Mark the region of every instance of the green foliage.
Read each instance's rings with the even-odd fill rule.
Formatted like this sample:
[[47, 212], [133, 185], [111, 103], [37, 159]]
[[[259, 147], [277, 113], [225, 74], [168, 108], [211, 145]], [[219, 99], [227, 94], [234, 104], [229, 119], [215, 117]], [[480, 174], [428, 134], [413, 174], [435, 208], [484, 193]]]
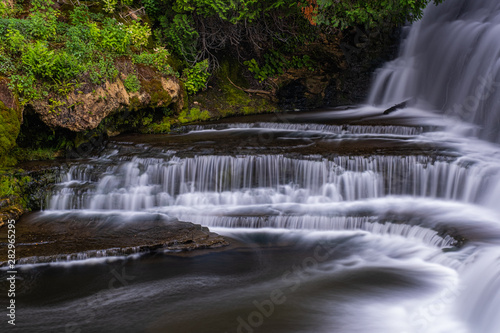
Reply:
[[289, 63], [289, 66], [293, 68], [297, 68], [299, 69], [303, 68], [307, 68], [308, 70], [313, 71], [315, 70], [314, 65], [315, 67], [314, 61], [307, 55], [303, 55], [302, 57], [294, 56], [292, 56], [292, 58]]
[[15, 175], [9, 174], [0, 174], [0, 198], [5, 198], [18, 195], [22, 192], [21, 188], [27, 183], [31, 181], [31, 178], [26, 176], [19, 179], [14, 176]]
[[412, 22], [421, 18], [425, 8], [431, 1], [436, 4], [440, 3], [445, 0], [376, 0], [372, 1], [358, 0], [345, 0], [341, 1], [333, 0], [317, 0], [318, 7], [316, 21], [319, 24], [331, 26], [342, 29], [360, 24], [364, 24], [372, 27], [384, 23], [389, 23], [400, 24], [408, 21]]
[[22, 35], [26, 38], [30, 38], [32, 37], [30, 33], [31, 29], [31, 22], [29, 18], [28, 19], [6, 18], [0, 18], [0, 38], [3, 38], [7, 33], [9, 29], [14, 29], [19, 30]]
[[8, 171], [2, 170], [0, 174], [0, 199], [12, 199], [11, 204], [18, 205], [18, 209], [26, 209], [28, 205], [30, 199], [25, 194], [33, 180], [32, 178], [23, 174], [21, 169], [16, 170], [10, 169], [6, 169]]
[[178, 117], [178, 121], [182, 124], [192, 122], [201, 121], [205, 121], [209, 119], [210, 119], [210, 115], [207, 110], [202, 111], [198, 108], [191, 108], [188, 114], [188, 110], [184, 110], [180, 113]]
[[22, 52], [24, 48], [25, 42], [25, 38], [18, 29], [8, 29], [6, 34], [7, 46], [11, 52]]
[[67, 32], [66, 51], [76, 57], [80, 61], [84, 62], [91, 61], [94, 56], [98, 53], [98, 46], [94, 40], [90, 36], [90, 31], [89, 27], [85, 25], [80, 24], [75, 26], [70, 27]]
[[134, 93], [139, 91], [141, 87], [141, 85], [140, 81], [136, 75], [135, 75], [132, 74], [127, 76], [123, 83], [127, 91], [132, 92]]
[[150, 27], [146, 24], [141, 24], [137, 21], [133, 21], [132, 23], [128, 25], [127, 30], [130, 34], [130, 38], [132, 45], [139, 48], [142, 47], [146, 46], [148, 44], [148, 40], [151, 35], [151, 31]]
[[194, 21], [192, 17], [185, 14], [176, 14], [171, 21], [165, 15], [162, 19], [161, 24], [164, 30], [164, 35], [166, 40], [178, 54], [188, 59], [194, 59], [196, 54], [196, 45], [199, 35], [199, 34], [194, 27]]
[[5, 18], [9, 17], [11, 14], [12, 10], [8, 4], [6, 0], [0, 0], [0, 17]]
[[0, 46], [0, 74], [2, 74], [6, 75], [11, 74], [15, 72], [16, 68], [10, 56], [6, 53], [5, 52], [2, 46]]
[[45, 43], [39, 41], [28, 46], [22, 56], [21, 60], [26, 70], [34, 75], [44, 79], [51, 79], [58, 82], [74, 78], [78, 74], [80, 67], [75, 57], [63, 51], [50, 50]]
[[87, 6], [76, 6], [70, 14], [70, 18], [73, 25], [84, 25], [90, 22], [90, 14]]
[[142, 3], [146, 11], [146, 13], [152, 17], [154, 17], [158, 14], [161, 4], [156, 0], [142, 0]]
[[211, 74], [208, 71], [208, 60], [204, 60], [204, 61], [197, 63], [192, 68], [188, 68], [184, 70], [183, 75], [183, 81], [187, 90], [188, 94], [194, 94], [200, 90], [206, 87], [207, 81]]
[[170, 75], [177, 75], [172, 68], [169, 63], [170, 53], [163, 47], [157, 47], [152, 53], [148, 52], [143, 52], [136, 55], [132, 55], [132, 61], [136, 64], [141, 64], [149, 66], [156, 69], [163, 74]]
[[272, 50], [264, 55], [263, 65], [261, 67], [255, 58], [244, 62], [249, 71], [253, 73], [255, 78], [262, 82], [268, 78], [283, 74], [284, 70], [288, 68], [306, 68], [312, 71], [314, 70], [314, 64], [310, 57], [307, 55], [300, 57], [296, 56], [292, 56], [290, 60], [286, 59], [282, 54], [275, 50]]
[[107, 81], [113, 81], [117, 77], [119, 73], [114, 64], [112, 58], [106, 57], [107, 58], [102, 58], [96, 63], [92, 64], [89, 70], [90, 79], [92, 83], [97, 84], [101, 84]]
[[119, 54], [123, 54], [127, 53], [130, 42], [130, 35], [124, 27], [122, 23], [113, 18], [106, 18], [103, 23], [103, 27], [102, 31], [100, 30], [94, 25], [91, 31], [92, 37], [94, 40], [98, 38], [100, 42], [100, 46], [104, 48], [108, 51], [113, 52]]
[[30, 10], [31, 14], [28, 20], [29, 24], [29, 31], [31, 35], [35, 38], [42, 40], [54, 39], [57, 34], [57, 19], [61, 13], [51, 7], [55, 3], [51, 0], [35, 0], [31, 2], [32, 6]]
[[32, 6], [30, 9], [31, 12], [50, 11], [52, 8], [50, 7], [54, 5], [54, 1], [52, 0], [32, 0], [30, 1]]
[[53, 148], [38, 148], [34, 149], [26, 148], [15, 147], [15, 148], [11, 150], [11, 156], [15, 157], [16, 160], [20, 162], [28, 161], [45, 160], [51, 160], [57, 157], [59, 151]]
[[116, 7], [118, 1], [116, 0], [103, 0], [103, 5], [104, 3], [103, 10], [106, 11], [108, 13], [112, 13], [115, 11], [115, 7]]
[[33, 13], [30, 17], [30, 32], [33, 37], [38, 39], [45, 40], [51, 39], [55, 38], [56, 34], [57, 26], [57, 17], [58, 15], [55, 11], [50, 13], [38, 12]]
[[15, 146], [16, 139], [19, 133], [20, 127], [20, 121], [17, 112], [13, 109], [7, 108], [4, 103], [0, 101], [0, 156], [5, 155]]
[[159, 124], [153, 124], [151, 127], [151, 129], [153, 133], [169, 133], [171, 130], [171, 123], [169, 122], [162, 122]]
[[25, 105], [34, 100], [40, 99], [42, 96], [38, 90], [36, 86], [36, 79], [33, 74], [23, 75], [19, 75], [11, 75], [9, 84], [8, 85], [10, 90], [14, 92], [18, 97], [19, 101], [21, 105]]

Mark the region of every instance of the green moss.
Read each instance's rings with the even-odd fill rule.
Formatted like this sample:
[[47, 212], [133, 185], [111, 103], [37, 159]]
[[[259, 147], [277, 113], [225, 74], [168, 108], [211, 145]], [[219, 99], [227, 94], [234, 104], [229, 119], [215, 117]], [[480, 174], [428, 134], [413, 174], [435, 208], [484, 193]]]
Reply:
[[16, 144], [16, 140], [19, 134], [21, 124], [16, 110], [6, 107], [2, 101], [0, 101], [0, 166], [7, 162], [7, 155], [10, 151]]
[[162, 122], [150, 124], [148, 127], [143, 129], [143, 133], [154, 133], [158, 134], [163, 133], [169, 133], [171, 130], [171, 126], [176, 123], [176, 120], [170, 117], [165, 117], [160, 121]]
[[165, 106], [169, 105], [172, 99], [170, 95], [163, 87], [159, 79], [148, 80], [150, 81], [143, 80], [140, 82], [145, 92], [151, 96], [151, 101], [150, 103], [152, 107]]
[[178, 122], [182, 124], [191, 122], [202, 121], [206, 121], [210, 119], [210, 115], [208, 111], [206, 110], [201, 111], [199, 108], [191, 108], [188, 112], [186, 109], [181, 112], [178, 117]]
[[192, 99], [198, 103], [200, 109], [208, 110], [213, 118], [219, 118], [237, 115], [248, 115], [253, 114], [275, 112], [277, 108], [275, 104], [268, 99], [255, 94], [249, 94], [241, 89], [249, 89], [249, 84], [243, 74], [243, 69], [241, 65], [234, 61], [227, 60], [222, 62], [220, 68], [215, 75], [216, 80], [212, 81], [213, 87], [204, 92], [200, 93]]
[[141, 105], [141, 103], [138, 97], [137, 96], [133, 96], [132, 98], [131, 96], [130, 102], [129, 100], [130, 104], [129, 108], [131, 111], [135, 111], [139, 109]]
[[25, 198], [24, 194], [26, 191], [26, 187], [33, 181], [30, 177], [21, 175], [13, 171], [3, 172], [0, 176], [0, 198], [4, 199], [9, 199], [13, 202], [21, 205], [24, 209], [27, 207], [29, 198]]
[[254, 108], [245, 106], [245, 107], [242, 108], [242, 110], [243, 114], [247, 115], [255, 113], [255, 109]]
[[61, 156], [61, 150], [54, 148], [46, 148], [48, 147], [42, 148], [41, 147], [34, 149], [29, 148], [25, 148], [15, 147], [11, 152], [9, 156], [13, 158], [18, 162], [30, 161], [47, 160], [52, 160], [57, 157]]
[[185, 66], [184, 62], [172, 55], [170, 55], [167, 60], [167, 62], [172, 68], [174, 72], [180, 72], [182, 68], [186, 67]]

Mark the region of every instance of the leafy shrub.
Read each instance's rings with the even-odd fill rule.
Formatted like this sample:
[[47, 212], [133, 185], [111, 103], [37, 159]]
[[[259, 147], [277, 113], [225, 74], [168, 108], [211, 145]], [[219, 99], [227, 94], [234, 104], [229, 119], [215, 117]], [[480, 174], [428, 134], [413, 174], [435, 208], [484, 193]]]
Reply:
[[115, 11], [115, 7], [116, 7], [118, 1], [116, 0], [103, 0], [104, 5], [103, 10], [107, 12], [108, 13], [112, 13]]
[[13, 197], [17, 198], [23, 207], [27, 209], [29, 198], [23, 195], [26, 191], [27, 186], [34, 180], [28, 176], [23, 176], [17, 173], [10, 172], [0, 174], [0, 198]]
[[80, 67], [75, 57], [63, 51], [58, 52], [49, 49], [45, 43], [39, 41], [30, 45], [29, 45], [23, 54], [21, 60], [26, 70], [32, 73], [36, 76], [46, 79], [52, 79], [55, 81], [59, 81], [73, 78], [78, 74]]
[[154, 50], [154, 53], [144, 52], [137, 55], [132, 55], [132, 61], [136, 64], [141, 64], [149, 66], [156, 69], [163, 74], [170, 75], [176, 75], [176, 74], [168, 62], [170, 54], [164, 47], [159, 47]]
[[264, 55], [264, 62], [262, 66], [254, 59], [244, 62], [249, 71], [253, 73], [255, 78], [262, 82], [263, 81], [270, 77], [283, 74], [284, 69], [293, 68], [306, 68], [312, 71], [314, 70], [314, 63], [308, 55], [305, 55], [301, 57], [294, 56], [289, 60], [285, 58], [282, 54], [275, 50], [272, 50]]
[[37, 12], [32, 15], [29, 20], [31, 24], [31, 32], [30, 30], [32, 36], [39, 39], [46, 40], [51, 37], [55, 37], [56, 33], [56, 18], [51, 16], [45, 15], [45, 13]]
[[49, 11], [53, 8], [50, 7], [55, 4], [53, 0], [32, 0], [30, 1], [32, 6], [30, 9], [31, 12], [48, 11]]
[[5, 18], [7, 18], [11, 16], [16, 12], [16, 8], [15, 7], [11, 7], [7, 1], [5, 0], [0, 0], [0, 17]]
[[31, 23], [29, 19], [22, 19], [10, 18], [6, 19], [0, 18], [0, 38], [5, 35], [6, 35], [9, 29], [13, 30], [14, 29], [19, 30], [22, 35], [26, 38], [32, 37], [30, 33], [31, 29]]
[[196, 46], [199, 35], [194, 26], [194, 20], [189, 16], [185, 14], [178, 14], [170, 21], [165, 16], [161, 22], [164, 29], [164, 34], [167, 41], [174, 49], [178, 54], [190, 59], [194, 59], [196, 54]]
[[23, 50], [25, 43], [25, 39], [24, 37], [19, 30], [15, 29], [8, 29], [6, 34], [7, 44], [11, 52], [20, 52]]
[[[115, 19], [106, 18], [103, 23], [103, 28], [101, 33], [99, 30], [100, 40], [100, 45], [108, 51], [119, 54], [126, 54], [130, 43], [130, 35], [124, 28], [122, 23], [120, 23]], [[98, 33], [94, 26], [93, 31], [91, 28], [91, 33]]]
[[102, 58], [96, 63], [91, 64], [89, 71], [89, 75], [92, 83], [97, 84], [103, 84], [106, 80], [111, 81], [115, 79], [118, 75], [118, 71], [115, 66], [112, 58], [105, 57]]
[[318, 5], [316, 20], [317, 24], [321, 24], [331, 26], [342, 29], [359, 24], [374, 26], [383, 22], [389, 22], [397, 24], [405, 23], [407, 21], [412, 22], [421, 18], [426, 7], [431, 1], [435, 4], [438, 4], [445, 0], [409, 0], [387, 1], [349, 1], [327, 0], [318, 1]]
[[206, 87], [207, 81], [211, 74], [208, 71], [208, 59], [203, 61], [196, 64], [191, 68], [185, 69], [183, 73], [183, 80], [186, 88], [189, 94], [194, 94], [200, 90]]
[[35, 77], [31, 74], [27, 75], [12, 75], [8, 84], [10, 90], [14, 92], [18, 97], [20, 104], [23, 105], [27, 104], [30, 102], [41, 98], [41, 94], [36, 87], [36, 81]]
[[30, 10], [31, 14], [28, 21], [30, 25], [30, 32], [33, 37], [40, 39], [45, 40], [56, 37], [57, 27], [57, 19], [60, 14], [60, 12], [50, 7], [55, 3], [51, 0], [35, 0], [31, 2], [32, 6]]
[[145, 9], [147, 14], [152, 17], [156, 15], [159, 11], [159, 5], [156, 0], [142, 0], [142, 3]]
[[3, 47], [1, 45], [0, 47], [0, 74], [8, 74], [13, 73], [16, 69], [16, 68], [12, 60], [4, 51]]
[[146, 130], [146, 132], [155, 133], [167, 133], [171, 131], [171, 126], [173, 122], [173, 119], [169, 117], [164, 117], [160, 123], [153, 123], [148, 126]]
[[133, 21], [127, 28], [127, 30], [130, 34], [130, 38], [132, 45], [133, 45], [139, 48], [142, 47], [146, 46], [148, 44], [148, 40], [151, 35], [151, 31], [150, 27], [146, 24], [141, 24], [137, 21]]
[[290, 62], [289, 61], [289, 66], [293, 68], [306, 68], [311, 71], [314, 71], [314, 61], [307, 55], [303, 55], [302, 57], [294, 56], [292, 58]]
[[95, 54], [97, 50], [97, 46], [94, 40], [90, 36], [90, 30], [89, 26], [80, 24], [75, 26], [70, 27], [67, 32], [66, 50], [80, 60], [90, 60]]
[[101, 43], [101, 34], [102, 34], [101, 30], [95, 22], [93, 22], [88, 24], [88, 30], [87, 30], [80, 26], [80, 30], [85, 31], [88, 38], [91, 42], [97, 45]]
[[132, 92], [134, 93], [139, 91], [141, 87], [141, 85], [140, 81], [136, 75], [135, 75], [132, 74], [127, 76], [123, 83], [127, 91]]
[[272, 50], [264, 55], [264, 62], [262, 66], [259, 66], [258, 62], [254, 58], [249, 61], [245, 61], [244, 63], [248, 68], [250, 72], [254, 73], [254, 77], [260, 81], [263, 81], [270, 77], [283, 74], [284, 69], [288, 67], [288, 63], [287, 62], [280, 53], [274, 50]]
[[49, 50], [46, 44], [39, 41], [34, 44], [29, 45], [26, 50], [23, 54], [21, 59], [23, 64], [27, 70], [35, 75], [46, 78], [52, 77], [55, 71], [55, 50]]
[[73, 8], [75, 9], [70, 13], [71, 22], [75, 25], [82, 25], [86, 24], [90, 21], [90, 17], [89, 13], [88, 8], [87, 6], [77, 6]]

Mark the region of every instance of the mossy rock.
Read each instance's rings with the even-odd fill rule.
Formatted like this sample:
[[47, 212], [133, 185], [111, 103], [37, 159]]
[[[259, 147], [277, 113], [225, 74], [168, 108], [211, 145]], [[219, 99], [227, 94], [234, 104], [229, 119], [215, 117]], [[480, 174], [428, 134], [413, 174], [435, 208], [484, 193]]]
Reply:
[[17, 111], [11, 108], [6, 107], [4, 103], [0, 100], [0, 166], [4, 162], [7, 155], [14, 146], [15, 146], [17, 137], [19, 134], [21, 123], [19, 116]]
[[277, 109], [276, 103], [268, 98], [255, 93], [249, 94], [243, 90], [249, 88], [249, 83], [245, 78], [243, 74], [244, 68], [238, 62], [227, 60], [221, 63], [221, 68], [213, 75], [215, 76], [211, 83], [211, 87], [204, 92], [199, 93], [192, 98], [192, 107], [199, 108], [201, 112], [206, 111], [214, 118], [219, 118], [240, 115], [245, 115], [275, 112]]
[[141, 80], [141, 84], [143, 91], [150, 95], [151, 97], [150, 105], [153, 107], [158, 106], [165, 106], [169, 105], [172, 100], [172, 98], [170, 95], [163, 87], [160, 79], [153, 79], [148, 81], [144, 80]]

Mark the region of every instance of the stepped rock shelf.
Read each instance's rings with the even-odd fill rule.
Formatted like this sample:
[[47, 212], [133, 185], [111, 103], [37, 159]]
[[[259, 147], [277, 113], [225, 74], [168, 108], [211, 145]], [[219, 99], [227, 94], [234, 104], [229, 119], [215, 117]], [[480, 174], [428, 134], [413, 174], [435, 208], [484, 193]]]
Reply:
[[[360, 200], [388, 195], [414, 195], [475, 201], [480, 195], [479, 187], [474, 191], [464, 192], [477, 177], [482, 178], [483, 169], [464, 165], [452, 155], [444, 145], [425, 143], [394, 146], [394, 140], [416, 137], [426, 131], [426, 127], [398, 125], [401, 120], [380, 118], [375, 121], [355, 119], [336, 119], [336, 112], [298, 112], [286, 115], [271, 115], [254, 116], [250, 125], [246, 116], [197, 126], [187, 126], [172, 135], [122, 135], [108, 142], [102, 155], [95, 159], [54, 161], [44, 167], [58, 174], [56, 184], [47, 187], [48, 198], [42, 205], [45, 211], [24, 215], [16, 225], [16, 254], [20, 264], [41, 263], [121, 256], [150, 252], [185, 253], [195, 250], [224, 248], [235, 241], [211, 232], [204, 226], [245, 227], [252, 225], [263, 227], [332, 229], [357, 228], [368, 231], [380, 224], [386, 232], [406, 233], [405, 228], [426, 236], [433, 244], [445, 248], [460, 246], [465, 242], [460, 231], [430, 225], [417, 221], [414, 226], [399, 226], [392, 216], [382, 216], [372, 209], [365, 209], [364, 214], [345, 212], [347, 217], [338, 216], [338, 211], [327, 212], [328, 218], [309, 216], [299, 208], [289, 207], [285, 215], [277, 215], [273, 209], [265, 209], [262, 204], [289, 202], [304, 206], [305, 188], [310, 202], [338, 204], [343, 201]], [[226, 215], [213, 207], [228, 207], [232, 204], [249, 207]], [[0, 228], [0, 243], [7, 243], [7, 228]], [[240, 141], [239, 155], [227, 154], [234, 151], [234, 140]], [[328, 124], [304, 123], [306, 116]], [[451, 184], [436, 185], [440, 179], [453, 179]], [[274, 140], [265, 140], [265, 133], [272, 133]], [[0, 259], [5, 266], [6, 256], [3, 252]], [[38, 165], [33, 173], [45, 168]], [[61, 163], [60, 167], [54, 169], [54, 163]], [[429, 156], [420, 155], [424, 149]], [[27, 169], [34, 166], [26, 163]]]
[[[228, 241], [223, 237], [209, 231], [209, 229], [193, 223], [172, 220], [152, 219], [149, 215], [149, 220], [137, 219], [129, 221], [125, 225], [117, 226], [118, 221], [113, 221], [112, 215], [105, 220], [93, 218], [82, 220], [70, 214], [56, 218], [52, 217], [35, 219], [23, 218], [16, 224], [17, 241], [16, 250], [18, 264], [41, 263], [76, 260], [115, 256], [123, 256], [138, 253], [150, 252], [155, 250], [176, 253], [195, 250], [219, 248], [229, 245]], [[7, 228], [1, 228], [0, 233], [0, 242], [7, 243]], [[0, 255], [0, 266], [6, 265], [6, 252]]]

